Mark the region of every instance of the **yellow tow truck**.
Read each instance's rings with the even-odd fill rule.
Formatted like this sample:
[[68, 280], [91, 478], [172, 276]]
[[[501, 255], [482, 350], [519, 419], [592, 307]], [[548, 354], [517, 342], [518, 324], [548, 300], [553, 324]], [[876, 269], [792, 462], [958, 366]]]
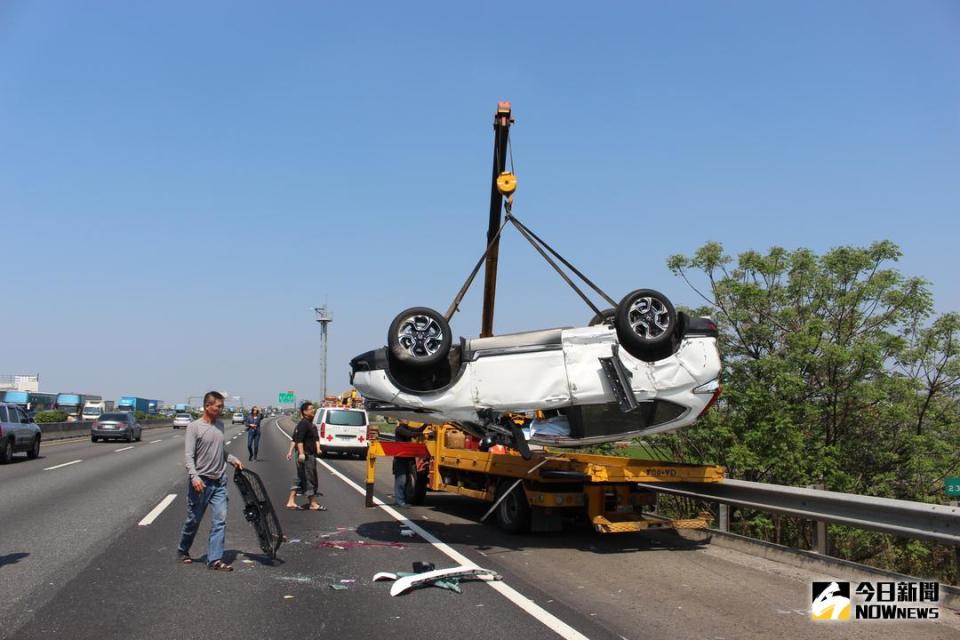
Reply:
[[667, 519], [643, 510], [656, 504], [656, 494], [637, 483], [678, 482], [720, 482], [725, 474], [722, 466], [685, 464], [546, 449], [533, 450], [528, 460], [509, 448], [483, 452], [473, 447], [473, 438], [451, 424], [427, 426], [422, 442], [403, 443], [382, 441], [372, 429], [367, 461], [366, 504], [372, 507], [377, 458], [387, 456], [416, 457], [418, 462], [410, 500], [414, 504], [423, 504], [428, 490], [462, 495], [492, 503], [487, 515], [493, 515], [499, 527], [507, 532], [542, 531], [559, 531], [565, 521], [585, 518], [597, 532], [617, 533], [666, 528], [707, 528], [712, 517], [706, 511], [690, 519]]

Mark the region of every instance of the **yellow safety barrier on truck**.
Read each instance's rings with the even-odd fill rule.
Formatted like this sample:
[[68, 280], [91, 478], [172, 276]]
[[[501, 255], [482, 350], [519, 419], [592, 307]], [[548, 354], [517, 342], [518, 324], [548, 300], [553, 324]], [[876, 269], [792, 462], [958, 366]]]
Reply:
[[642, 510], [656, 504], [656, 494], [636, 483], [677, 482], [720, 482], [725, 468], [714, 465], [696, 465], [569, 452], [549, 449], [533, 451], [529, 461], [509, 449], [494, 453], [467, 448], [468, 437], [453, 425], [429, 426], [422, 443], [400, 443], [381, 441], [372, 433], [367, 462], [366, 505], [373, 506], [376, 459], [383, 456], [415, 457], [419, 461], [411, 502], [421, 503], [427, 490], [459, 494], [492, 503], [498, 525], [508, 531], [551, 531], [561, 529], [563, 520], [584, 515], [598, 532], [615, 533], [662, 528], [706, 528], [711, 516], [705, 512], [692, 519], [670, 520]]

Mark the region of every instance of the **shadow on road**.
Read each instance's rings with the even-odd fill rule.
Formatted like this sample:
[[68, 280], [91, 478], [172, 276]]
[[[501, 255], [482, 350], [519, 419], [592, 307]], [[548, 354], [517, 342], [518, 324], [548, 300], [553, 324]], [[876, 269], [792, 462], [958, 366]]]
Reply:
[[[676, 551], [693, 551], [705, 546], [708, 542], [687, 539], [668, 529], [635, 533], [601, 534], [584, 525], [569, 527], [558, 533], [510, 534], [501, 531], [491, 523], [478, 523], [482, 510], [473, 522], [447, 523], [433, 519], [423, 520], [417, 512], [410, 512], [408, 516], [415, 523], [448, 544], [469, 546], [488, 555], [500, 553], [544, 549], [563, 549], [577, 552], [597, 554], [619, 554], [661, 550]], [[391, 520], [360, 524], [354, 532], [362, 538], [385, 542], [398, 542], [408, 546], [427, 543], [421, 536], [401, 536], [401, 523]]]
[[25, 558], [31, 554], [24, 552], [18, 552], [4, 555], [0, 555], [0, 567], [10, 564], [14, 564]]
[[231, 565], [235, 563], [238, 558], [250, 560], [264, 566], [280, 566], [286, 563], [280, 558], [274, 559], [264, 554], [257, 554], [244, 552], [236, 550], [225, 550], [223, 556], [223, 561]]

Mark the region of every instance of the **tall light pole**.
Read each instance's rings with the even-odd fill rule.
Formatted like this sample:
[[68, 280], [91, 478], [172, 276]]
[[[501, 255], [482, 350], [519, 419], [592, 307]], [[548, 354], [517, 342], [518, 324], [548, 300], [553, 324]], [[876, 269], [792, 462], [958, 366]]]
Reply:
[[328, 340], [328, 326], [333, 320], [332, 315], [327, 309], [326, 304], [315, 308], [316, 320], [321, 325], [322, 359], [322, 392], [320, 402], [322, 404], [326, 398], [327, 392], [327, 362]]

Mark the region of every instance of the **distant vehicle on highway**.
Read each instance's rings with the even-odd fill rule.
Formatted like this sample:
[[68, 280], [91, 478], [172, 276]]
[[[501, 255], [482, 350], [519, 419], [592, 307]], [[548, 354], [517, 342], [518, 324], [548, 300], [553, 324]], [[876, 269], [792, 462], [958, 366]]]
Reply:
[[139, 412], [153, 414], [157, 412], [157, 401], [133, 396], [122, 396], [118, 401], [116, 407], [117, 411]]
[[42, 436], [39, 427], [28, 418], [26, 412], [16, 404], [0, 403], [0, 463], [10, 462], [15, 452], [24, 451], [31, 460], [39, 457], [40, 444]]
[[140, 441], [142, 436], [142, 428], [132, 412], [115, 412], [102, 415], [91, 427], [91, 441], [96, 442], [100, 440], [124, 440], [128, 442]]
[[323, 407], [318, 410], [314, 418], [314, 423], [319, 434], [321, 454], [326, 454], [334, 452], [340, 453], [353, 454], [360, 458], [366, 458], [368, 446], [367, 436], [368, 430], [368, 419], [367, 412], [362, 409]]
[[177, 429], [182, 427], [185, 428], [193, 421], [193, 417], [189, 414], [185, 413], [179, 413], [174, 416], [173, 421], [173, 428]]
[[232, 421], [231, 419], [232, 424], [244, 424], [245, 420], [245, 415], [241, 412], [235, 412], [232, 416]]
[[98, 402], [102, 400], [101, 396], [89, 394], [62, 393], [57, 395], [56, 408], [63, 411], [67, 414], [69, 421], [74, 421], [80, 419], [81, 412], [83, 408], [87, 403]]
[[113, 401], [107, 401], [101, 400], [99, 401], [89, 401], [85, 403], [81, 415], [81, 419], [85, 421], [92, 421], [97, 419], [101, 415], [113, 411], [114, 407]]
[[28, 392], [28, 403], [27, 410], [31, 418], [36, 412], [56, 409], [56, 405], [57, 393], [33, 392]]

